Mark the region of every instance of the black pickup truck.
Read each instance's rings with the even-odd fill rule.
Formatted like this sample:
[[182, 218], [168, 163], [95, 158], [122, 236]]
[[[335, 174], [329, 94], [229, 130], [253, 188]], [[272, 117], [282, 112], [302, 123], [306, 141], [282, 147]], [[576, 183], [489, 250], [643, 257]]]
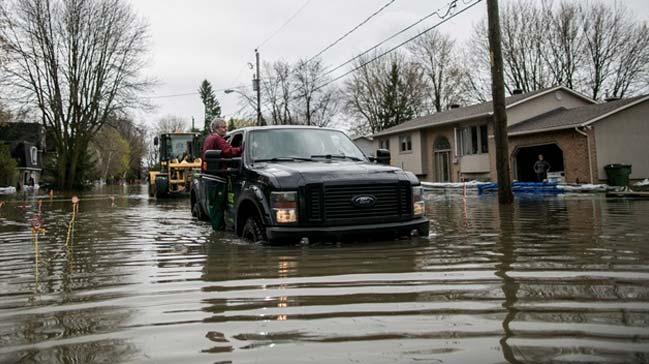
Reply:
[[215, 229], [228, 229], [247, 240], [275, 243], [292, 242], [305, 238], [310, 240], [337, 239], [371, 236], [429, 236], [429, 222], [425, 215], [425, 205], [419, 181], [413, 174], [389, 165], [389, 151], [377, 150], [377, 157], [368, 158], [343, 132], [333, 129], [302, 126], [245, 127], [232, 132], [226, 137], [232, 145], [242, 147], [244, 151], [240, 158], [220, 158], [220, 151], [206, 151], [203, 163], [203, 171], [194, 177], [191, 190], [191, 210], [194, 217], [211, 222]]

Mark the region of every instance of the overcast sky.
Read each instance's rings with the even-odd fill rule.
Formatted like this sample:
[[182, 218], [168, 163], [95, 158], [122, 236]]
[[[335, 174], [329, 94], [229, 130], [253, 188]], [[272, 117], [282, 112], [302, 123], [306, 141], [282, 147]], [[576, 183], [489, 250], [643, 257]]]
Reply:
[[[250, 85], [253, 71], [247, 68], [247, 62], [254, 63], [254, 50], [258, 45], [262, 61], [282, 60], [291, 62], [314, 55], [386, 4], [387, 0], [146, 0], [131, 0], [134, 10], [150, 25], [151, 45], [150, 60], [144, 74], [157, 80], [149, 95], [156, 108], [151, 112], [135, 114], [137, 121], [151, 125], [163, 116], [172, 115], [186, 119], [189, 127], [190, 119], [195, 116], [197, 128], [203, 124], [203, 107], [197, 91], [203, 79], [207, 79], [214, 86], [224, 117], [229, 117], [241, 109], [237, 94], [223, 94], [224, 89], [242, 85]], [[427, 14], [446, 5], [449, 0], [396, 0], [378, 15], [324, 54], [322, 58], [326, 66], [336, 66], [423, 17]], [[482, 2], [439, 27], [441, 31], [450, 34], [459, 40], [464, 40], [470, 35], [473, 25], [486, 16], [486, 1]], [[649, 20], [649, 0], [623, 0], [624, 4], [640, 19]], [[435, 16], [390, 42], [386, 46], [395, 45], [439, 21]], [[459, 0], [458, 9], [464, 8], [463, 0]], [[286, 23], [293, 14], [293, 19]], [[168, 95], [191, 94], [180, 96]]]

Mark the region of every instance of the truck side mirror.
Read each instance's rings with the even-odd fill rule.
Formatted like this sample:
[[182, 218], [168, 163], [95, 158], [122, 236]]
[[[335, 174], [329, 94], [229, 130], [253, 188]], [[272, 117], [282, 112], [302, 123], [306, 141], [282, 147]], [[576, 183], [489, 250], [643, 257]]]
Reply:
[[154, 137], [154, 141], [153, 141], [155, 146], [158, 146], [159, 142], [159, 140], [157, 136]]
[[377, 163], [382, 164], [388, 165], [390, 164], [391, 156], [390, 151], [386, 149], [377, 149], [376, 153], [376, 157], [374, 159]]

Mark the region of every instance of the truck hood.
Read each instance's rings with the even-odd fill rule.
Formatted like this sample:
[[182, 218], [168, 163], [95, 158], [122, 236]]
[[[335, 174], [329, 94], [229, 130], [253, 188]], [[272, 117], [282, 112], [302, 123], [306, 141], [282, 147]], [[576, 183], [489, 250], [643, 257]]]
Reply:
[[359, 181], [365, 183], [409, 181], [413, 184], [418, 184], [417, 178], [411, 173], [396, 167], [362, 162], [346, 161], [294, 161], [296, 162], [258, 163], [254, 168], [258, 173], [267, 177], [280, 189], [295, 189], [302, 185], [314, 183], [326, 183], [332, 181], [340, 182], [351, 181]]

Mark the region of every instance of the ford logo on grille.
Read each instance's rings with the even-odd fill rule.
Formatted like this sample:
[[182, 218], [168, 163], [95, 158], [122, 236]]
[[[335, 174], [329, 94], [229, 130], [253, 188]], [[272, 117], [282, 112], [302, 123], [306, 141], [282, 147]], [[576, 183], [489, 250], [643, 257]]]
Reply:
[[374, 206], [376, 202], [376, 198], [374, 196], [370, 195], [358, 195], [353, 197], [351, 201], [354, 206], [356, 207], [363, 208], [367, 208], [372, 207]]

